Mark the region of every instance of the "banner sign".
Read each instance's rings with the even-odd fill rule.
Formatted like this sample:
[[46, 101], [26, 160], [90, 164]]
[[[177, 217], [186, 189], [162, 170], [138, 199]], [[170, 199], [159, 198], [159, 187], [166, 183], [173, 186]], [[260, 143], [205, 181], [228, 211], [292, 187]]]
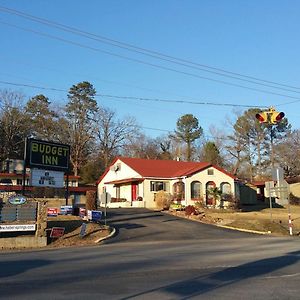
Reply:
[[102, 211], [90, 210], [88, 210], [87, 215], [89, 220], [96, 222], [100, 221], [102, 217]]
[[35, 231], [36, 225], [34, 224], [27, 224], [23, 225], [19, 224], [15, 224], [13, 225], [0, 225], [0, 232], [7, 232], [24, 231]]
[[73, 212], [73, 207], [71, 204], [70, 206], [64, 205], [66, 206], [61, 206], [60, 210], [60, 214], [62, 215], [66, 215], [74, 213]]
[[39, 140], [33, 139], [28, 139], [26, 147], [26, 164], [27, 166], [39, 168], [48, 170], [67, 171], [69, 170], [69, 166], [70, 146], [68, 145], [57, 143]]
[[82, 218], [86, 216], [86, 209], [84, 208], [79, 208], [79, 216]]
[[47, 208], [47, 216], [56, 216], [54, 217], [58, 216], [58, 208]]
[[64, 235], [65, 228], [63, 227], [52, 227], [50, 235], [51, 238], [58, 238]]

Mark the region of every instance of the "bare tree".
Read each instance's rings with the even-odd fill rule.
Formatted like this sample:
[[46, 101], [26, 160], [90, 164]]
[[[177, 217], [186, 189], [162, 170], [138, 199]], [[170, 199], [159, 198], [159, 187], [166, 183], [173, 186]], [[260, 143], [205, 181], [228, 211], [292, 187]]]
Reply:
[[141, 133], [139, 133], [124, 147], [123, 154], [130, 157], [132, 157], [150, 159], [159, 159], [160, 157], [161, 152], [159, 144], [155, 139], [148, 137]]
[[294, 176], [298, 176], [300, 173], [300, 163], [299, 159], [294, 159], [300, 157], [300, 129], [289, 132], [286, 137], [282, 139], [280, 143], [274, 146], [276, 155], [275, 158], [279, 164], [285, 171], [285, 176], [291, 177]]
[[20, 93], [7, 90], [2, 90], [0, 93], [0, 154], [0, 160], [8, 158], [16, 158], [23, 159], [25, 137], [26, 138], [29, 132], [29, 126], [28, 119], [24, 113], [23, 108], [24, 99], [24, 95]]
[[122, 119], [117, 119], [115, 112], [107, 108], [100, 108], [99, 111], [97, 120], [96, 145], [99, 149], [100, 156], [104, 162], [104, 166], [107, 167], [114, 156], [121, 152], [122, 149], [131, 142], [138, 133], [138, 126], [134, 118], [129, 117]]

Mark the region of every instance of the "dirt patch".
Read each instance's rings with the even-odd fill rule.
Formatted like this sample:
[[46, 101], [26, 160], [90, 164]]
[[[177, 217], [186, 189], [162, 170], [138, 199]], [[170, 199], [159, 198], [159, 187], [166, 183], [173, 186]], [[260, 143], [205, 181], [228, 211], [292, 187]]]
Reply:
[[172, 211], [171, 213], [175, 215], [210, 224], [229, 226], [242, 229], [258, 231], [275, 235], [289, 235], [289, 211], [291, 218], [293, 235], [300, 235], [300, 207], [291, 205], [290, 208], [286, 207], [274, 207], [271, 209], [264, 205], [259, 205], [257, 206], [246, 207], [239, 211], [234, 211], [222, 209], [207, 209], [205, 208], [201, 209], [197, 215], [186, 216], [184, 211]]
[[232, 222], [227, 224], [227, 226], [233, 227], [239, 229], [239, 228], [247, 230], [255, 231], [273, 234], [276, 235], [286, 235], [289, 233], [287, 228], [286, 228], [281, 224], [274, 221], [272, 222], [269, 220], [257, 220], [253, 219], [255, 220], [236, 220]]
[[58, 238], [48, 238], [49, 243], [47, 247], [62, 247], [75, 246], [94, 245], [96, 241], [100, 239], [108, 236], [111, 232], [111, 228], [105, 226], [98, 223], [94, 223], [90, 222], [86, 223], [86, 227], [84, 236], [81, 235], [82, 225], [84, 221], [80, 217], [72, 216], [60, 216], [48, 218], [48, 224], [47, 229], [50, 231], [52, 227], [61, 227], [65, 228], [65, 233], [62, 237]]

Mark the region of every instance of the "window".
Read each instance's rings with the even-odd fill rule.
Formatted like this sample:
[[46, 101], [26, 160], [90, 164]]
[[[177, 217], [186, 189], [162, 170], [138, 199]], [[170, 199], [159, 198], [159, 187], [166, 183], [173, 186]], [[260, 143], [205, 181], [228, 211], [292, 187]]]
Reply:
[[173, 192], [174, 200], [176, 201], [180, 201], [185, 199], [185, 184], [181, 181], [179, 181], [173, 184]]
[[200, 199], [201, 195], [201, 183], [198, 181], [193, 181], [191, 184], [191, 199]]
[[22, 179], [17, 179], [17, 185], [22, 185], [23, 182]]
[[150, 191], [155, 191], [155, 192], [159, 191], [163, 190], [161, 191], [166, 191], [167, 189], [167, 183], [162, 181], [151, 181], [150, 184]]
[[231, 192], [231, 186], [228, 182], [224, 182], [221, 184], [221, 188], [222, 194], [230, 194]]
[[214, 169], [208, 169], [207, 172], [208, 175], [214, 175]]

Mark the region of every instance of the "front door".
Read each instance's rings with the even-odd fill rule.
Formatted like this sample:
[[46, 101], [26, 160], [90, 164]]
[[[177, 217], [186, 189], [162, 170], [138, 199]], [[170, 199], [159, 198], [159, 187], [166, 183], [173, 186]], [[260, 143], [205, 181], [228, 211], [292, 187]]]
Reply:
[[136, 183], [132, 183], [131, 188], [131, 199], [132, 201], [136, 201], [137, 200], [138, 188], [138, 184]]

